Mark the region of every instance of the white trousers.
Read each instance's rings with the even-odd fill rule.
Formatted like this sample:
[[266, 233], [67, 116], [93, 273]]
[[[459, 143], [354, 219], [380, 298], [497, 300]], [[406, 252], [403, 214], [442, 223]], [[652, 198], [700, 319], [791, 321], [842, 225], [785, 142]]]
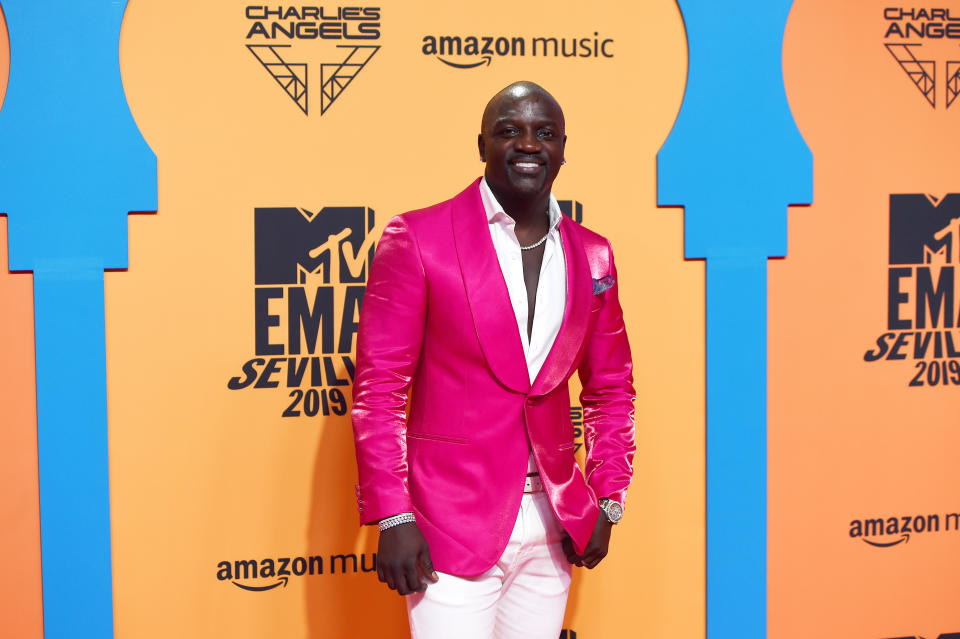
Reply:
[[516, 523], [503, 554], [494, 566], [479, 576], [466, 578], [438, 572], [439, 582], [428, 584], [425, 592], [406, 596], [412, 639], [556, 639], [561, 632], [572, 569], [561, 548], [562, 528], [552, 512], [544, 492], [523, 495]]

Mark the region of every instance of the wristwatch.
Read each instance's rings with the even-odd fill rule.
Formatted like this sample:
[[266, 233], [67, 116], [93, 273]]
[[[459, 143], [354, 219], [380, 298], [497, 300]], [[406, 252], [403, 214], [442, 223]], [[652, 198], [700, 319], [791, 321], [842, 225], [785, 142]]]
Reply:
[[610, 523], [615, 524], [621, 520], [623, 513], [623, 508], [622, 504], [614, 500], [607, 498], [601, 498], [599, 501], [599, 505], [601, 509], [605, 514]]

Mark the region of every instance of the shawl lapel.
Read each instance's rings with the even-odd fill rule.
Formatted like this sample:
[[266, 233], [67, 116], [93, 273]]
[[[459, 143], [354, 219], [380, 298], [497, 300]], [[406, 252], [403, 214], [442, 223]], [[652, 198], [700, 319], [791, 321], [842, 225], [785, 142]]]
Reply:
[[515, 315], [492, 240], [479, 191], [479, 179], [452, 200], [451, 214], [455, 246], [470, 308], [481, 349], [492, 372], [505, 386], [517, 392], [526, 393], [530, 390], [529, 377]]
[[567, 289], [565, 309], [561, 326], [550, 352], [533, 384], [530, 395], [546, 395], [569, 378], [574, 364], [584, 345], [584, 340], [589, 322], [593, 291], [590, 266], [581, 240], [574, 223], [564, 216], [559, 226], [566, 265], [566, 279]]

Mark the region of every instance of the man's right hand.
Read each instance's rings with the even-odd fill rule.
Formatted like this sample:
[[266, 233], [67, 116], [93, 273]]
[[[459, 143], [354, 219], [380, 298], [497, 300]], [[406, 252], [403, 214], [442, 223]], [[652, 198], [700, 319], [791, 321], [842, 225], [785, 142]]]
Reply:
[[380, 531], [377, 558], [377, 569], [379, 580], [388, 584], [391, 589], [397, 590], [400, 595], [406, 595], [416, 592], [423, 592], [426, 588], [425, 580], [436, 583], [438, 579], [431, 560], [428, 546], [424, 537], [415, 523], [405, 523]]

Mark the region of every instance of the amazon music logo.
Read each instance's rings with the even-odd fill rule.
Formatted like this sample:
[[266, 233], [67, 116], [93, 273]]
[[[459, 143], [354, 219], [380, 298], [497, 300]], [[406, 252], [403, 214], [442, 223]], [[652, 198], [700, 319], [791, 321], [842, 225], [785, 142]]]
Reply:
[[314, 212], [297, 207], [259, 208], [254, 209], [254, 239], [255, 267], [252, 303], [254, 314], [253, 338], [254, 356], [241, 364], [239, 374], [228, 379], [229, 390], [289, 388], [283, 417], [344, 416], [347, 411], [347, 398], [355, 372], [354, 349], [369, 268], [375, 251], [374, 210], [361, 206], [322, 207]]
[[886, 330], [876, 338], [875, 345], [863, 354], [865, 362], [887, 362], [910, 359], [914, 360], [914, 371], [908, 382], [911, 387], [960, 385], [960, 331], [956, 330], [960, 325], [960, 279], [957, 272], [960, 265], [960, 194], [948, 194], [942, 197], [920, 194], [893, 194], [889, 201], [889, 257], [886, 271], [887, 283]]
[[308, 70], [319, 71], [320, 99], [320, 114], [324, 115], [378, 51], [381, 34], [381, 7], [273, 5], [249, 5], [244, 8], [247, 25], [245, 47], [279, 87], [305, 115], [309, 114], [311, 98], [315, 91], [316, 75], [310, 80]]
[[960, 38], [960, 8], [942, 8], [885, 7], [882, 12], [886, 23], [883, 43], [886, 49], [930, 106], [935, 109], [940, 101], [949, 109], [960, 93], [960, 51], [956, 40]]
[[946, 513], [942, 515], [937, 514], [896, 516], [859, 519], [855, 519], [850, 522], [848, 533], [850, 538], [859, 540], [868, 545], [879, 548], [889, 548], [910, 542], [911, 536], [931, 533], [948, 532], [960, 532], [960, 513]]
[[358, 555], [353, 553], [331, 555], [326, 558], [320, 555], [235, 560], [231, 561], [226, 560], [218, 562], [216, 573], [217, 581], [226, 581], [243, 590], [251, 592], [263, 592], [287, 586], [289, 579], [306, 576], [366, 573], [376, 572], [376, 553]]
[[539, 36], [535, 37], [492, 35], [426, 35], [422, 37], [421, 54], [434, 57], [440, 62], [455, 69], [469, 69], [490, 65], [494, 59], [506, 57], [515, 58], [521, 57], [561, 59], [597, 59], [614, 57], [614, 40], [595, 31], [590, 35], [579, 37], [553, 37]]

